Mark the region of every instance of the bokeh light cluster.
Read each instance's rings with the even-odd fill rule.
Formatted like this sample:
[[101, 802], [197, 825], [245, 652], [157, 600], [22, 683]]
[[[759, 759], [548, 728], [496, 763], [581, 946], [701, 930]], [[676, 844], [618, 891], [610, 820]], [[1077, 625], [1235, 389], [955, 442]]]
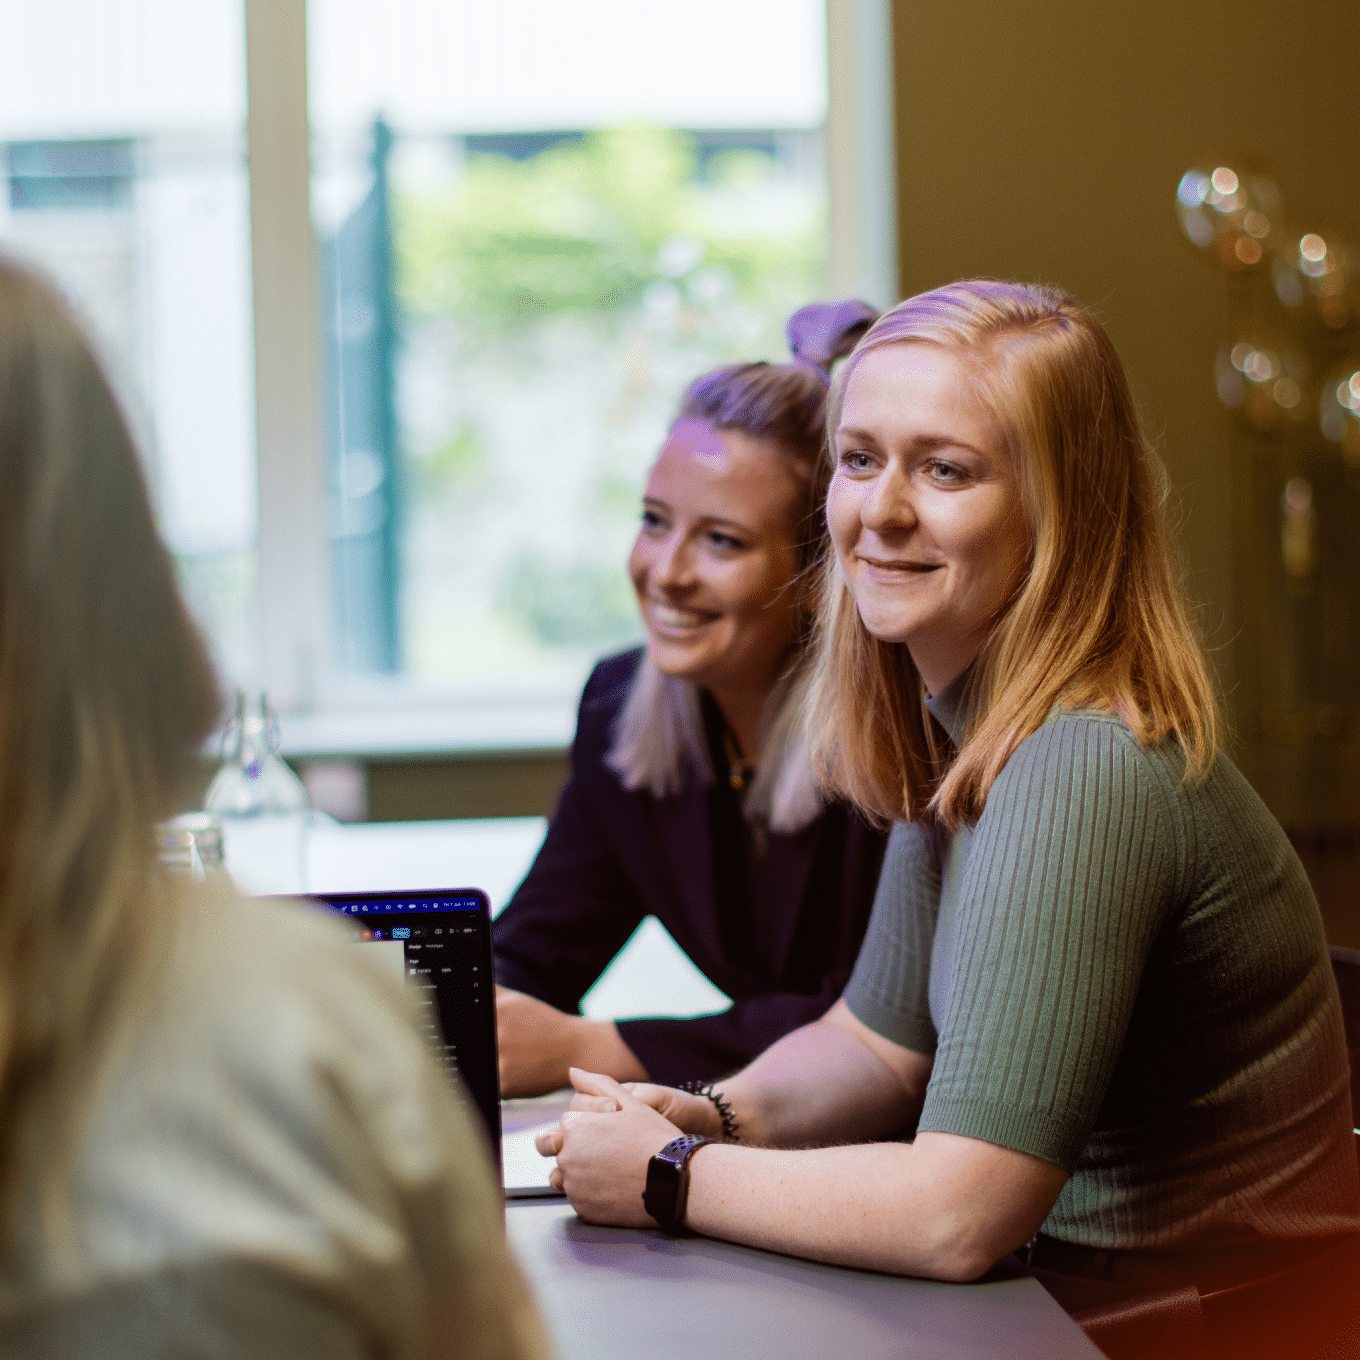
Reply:
[[1216, 358], [1215, 385], [1221, 402], [1242, 413], [1252, 427], [1264, 431], [1303, 427], [1315, 420], [1326, 440], [1338, 446], [1348, 465], [1360, 473], [1360, 248], [1318, 224], [1291, 220], [1274, 177], [1256, 167], [1221, 163], [1208, 168], [1194, 167], [1183, 173], [1176, 190], [1176, 211], [1185, 236], [1209, 262], [1229, 275], [1254, 275], [1269, 285], [1258, 292], [1272, 303], [1225, 340]]

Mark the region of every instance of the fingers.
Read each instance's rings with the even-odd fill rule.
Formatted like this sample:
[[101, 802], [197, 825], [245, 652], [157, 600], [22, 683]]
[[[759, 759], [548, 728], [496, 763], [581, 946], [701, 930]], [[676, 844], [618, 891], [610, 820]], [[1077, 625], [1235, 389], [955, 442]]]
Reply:
[[659, 1110], [665, 1110], [677, 1093], [674, 1089], [647, 1082], [634, 1082], [625, 1084], [625, 1090], [639, 1101]]
[[560, 1152], [563, 1139], [563, 1133], [559, 1126], [542, 1131], [535, 1137], [535, 1147], [541, 1156], [548, 1157], [556, 1157]]
[[617, 1108], [621, 1110], [640, 1103], [623, 1085], [614, 1079], [603, 1074], [591, 1073], [571, 1066], [568, 1070], [570, 1079], [577, 1092], [585, 1096], [612, 1097], [617, 1103]]
[[595, 1113], [611, 1113], [619, 1111], [620, 1107], [619, 1102], [612, 1096], [599, 1096], [585, 1095], [578, 1093], [572, 1099], [569, 1109], [575, 1111]]
[[[585, 1221], [643, 1227], [653, 1223], [642, 1206], [642, 1194], [649, 1158], [680, 1132], [654, 1109], [617, 1088], [627, 1105], [618, 1112], [607, 1114], [576, 1108], [563, 1114], [557, 1129], [561, 1141], [540, 1137], [537, 1143], [541, 1152], [557, 1143], [557, 1165], [549, 1171], [550, 1184], [566, 1193], [574, 1209]], [[573, 1073], [580, 1086], [618, 1086], [594, 1073]]]
[[581, 1120], [591, 1119], [595, 1117], [597, 1112], [588, 1110], [572, 1109], [564, 1113], [560, 1118], [557, 1128], [565, 1137], [565, 1132]]
[[567, 1128], [581, 1118], [603, 1112], [617, 1112], [617, 1105], [610, 1099], [611, 1110], [570, 1110], [563, 1114], [558, 1124], [542, 1131], [535, 1136], [534, 1147], [542, 1157], [556, 1158], [560, 1155], [565, 1139]]
[[690, 1097], [676, 1089], [647, 1082], [633, 1082], [624, 1084], [625, 1091], [640, 1103], [650, 1106], [669, 1119], [679, 1121], [679, 1117]]

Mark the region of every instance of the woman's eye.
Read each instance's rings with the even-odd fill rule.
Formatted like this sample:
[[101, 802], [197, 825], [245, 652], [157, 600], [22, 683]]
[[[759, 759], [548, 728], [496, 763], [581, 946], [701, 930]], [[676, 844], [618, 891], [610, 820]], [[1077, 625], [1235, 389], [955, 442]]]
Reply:
[[643, 531], [650, 533], [659, 532], [664, 529], [664, 522], [659, 514], [652, 510], [644, 508], [641, 517], [641, 523]]
[[926, 466], [927, 475], [933, 480], [941, 484], [958, 484], [966, 479], [965, 470], [953, 464], [939, 460], [932, 460]]
[[711, 545], [724, 551], [734, 551], [742, 549], [745, 545], [740, 539], [720, 531], [711, 531], [708, 537]]
[[869, 454], [861, 450], [849, 449], [842, 452], [839, 457], [840, 464], [848, 471], [855, 472], [867, 471], [872, 466], [872, 460]]

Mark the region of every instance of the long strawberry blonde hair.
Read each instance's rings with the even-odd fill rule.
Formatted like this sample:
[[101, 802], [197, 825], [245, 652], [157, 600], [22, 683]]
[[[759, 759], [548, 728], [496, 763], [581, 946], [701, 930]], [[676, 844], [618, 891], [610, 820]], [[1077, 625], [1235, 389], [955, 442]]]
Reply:
[[1105, 330], [1090, 312], [1056, 289], [986, 280], [961, 281], [908, 299], [879, 318], [843, 367], [828, 409], [833, 445], [844, 387], [865, 352], [908, 341], [943, 346], [966, 359], [975, 398], [995, 416], [1016, 474], [1030, 541], [1029, 562], [982, 648], [970, 676], [970, 723], [957, 752], [942, 738], [924, 707], [925, 688], [905, 645], [882, 641], [867, 632], [834, 554], [824, 561], [813, 668], [807, 707], [813, 759], [827, 786], [883, 820], [937, 820], [950, 828], [978, 820], [993, 782], [1019, 745], [1039, 728], [1057, 703], [1115, 713], [1143, 745], [1174, 739], [1183, 749], [1190, 778], [1206, 773], [1216, 753], [1218, 721], [1213, 683], [1181, 581], [1166, 521], [1167, 482], [1160, 461], [1144, 436], [1123, 366]]
[[178, 593], [172, 561], [156, 532], [140, 465], [118, 404], [76, 321], [54, 290], [0, 257], [0, 1224], [9, 1243], [19, 1198], [35, 1197], [47, 1232], [70, 1227], [66, 1176], [84, 1112], [163, 957], [173, 918], [171, 895], [153, 863], [153, 823], [174, 811], [194, 750], [214, 723], [220, 702], [209, 658]]

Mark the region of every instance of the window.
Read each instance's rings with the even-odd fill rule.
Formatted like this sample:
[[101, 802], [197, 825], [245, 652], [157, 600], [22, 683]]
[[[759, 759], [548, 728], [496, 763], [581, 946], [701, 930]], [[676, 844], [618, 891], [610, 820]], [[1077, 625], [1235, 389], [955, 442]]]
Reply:
[[826, 101], [823, 13], [816, 0], [712, 0], [682, 7], [524, 0], [498, 7], [413, 0], [378, 8], [345, 0], [309, 3], [314, 212], [324, 265], [327, 459], [337, 661], [343, 671], [399, 673], [459, 698], [574, 696], [593, 657], [634, 640], [639, 628], [624, 569], [643, 478], [687, 380], [722, 361], [784, 357], [783, 319], [825, 287], [826, 199], [821, 140]]
[[64, 289], [94, 334], [147, 458], [147, 471], [162, 528], [178, 561], [184, 586], [223, 668], [247, 674], [260, 664], [254, 606], [256, 503], [242, 12], [232, 0], [124, 0], [116, 7], [90, 0], [0, 1], [0, 248], [45, 269]]
[[[885, 302], [891, 242], [886, 130], [887, 0], [696, 0], [687, 6], [638, 6], [630, 0], [510, 0], [496, 7], [455, 0], [194, 0], [0, 2], [0, 245], [48, 268], [89, 320], [141, 441], [160, 521], [227, 679], [265, 685], [285, 713], [434, 704], [515, 709], [501, 735], [568, 731], [572, 701], [591, 659], [637, 635], [624, 567], [642, 478], [685, 382], [728, 358], [783, 357], [782, 320], [807, 297], [854, 291]], [[445, 732], [486, 731], [459, 718]]]

